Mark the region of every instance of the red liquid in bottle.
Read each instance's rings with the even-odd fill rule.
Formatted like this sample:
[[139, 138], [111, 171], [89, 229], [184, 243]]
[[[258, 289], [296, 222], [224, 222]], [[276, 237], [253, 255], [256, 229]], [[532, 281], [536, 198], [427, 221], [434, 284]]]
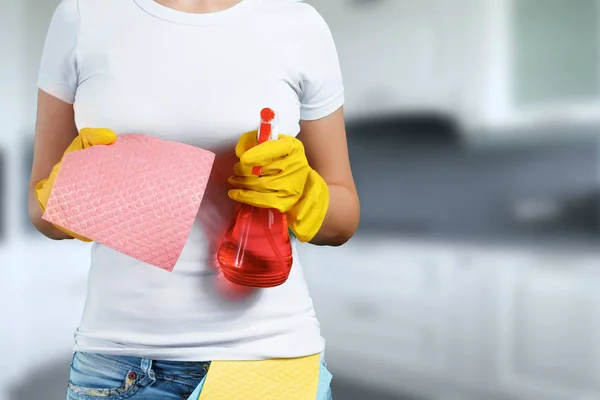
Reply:
[[285, 215], [276, 210], [260, 208], [245, 204], [239, 204], [237, 209], [235, 218], [222, 243], [217, 256], [220, 265], [224, 276], [233, 283], [252, 287], [265, 288], [281, 285], [287, 280], [293, 260], [290, 239]]
[[[238, 204], [233, 220], [222, 242], [217, 255], [218, 262], [225, 278], [236, 284], [260, 288], [266, 288], [278, 286], [284, 283], [289, 275], [293, 261], [292, 252], [287, 222], [285, 214], [275, 209], [260, 208], [245, 204]], [[261, 113], [261, 124], [259, 132], [258, 144], [268, 140], [271, 135], [275, 114], [271, 109], [264, 109]], [[261, 167], [255, 167], [253, 173], [259, 175], [261, 171]]]

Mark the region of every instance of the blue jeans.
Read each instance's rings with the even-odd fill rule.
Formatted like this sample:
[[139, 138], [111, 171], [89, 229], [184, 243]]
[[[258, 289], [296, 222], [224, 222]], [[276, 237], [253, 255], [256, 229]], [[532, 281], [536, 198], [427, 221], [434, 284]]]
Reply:
[[[207, 373], [211, 362], [181, 362], [159, 361], [133, 357], [113, 356], [76, 352], [73, 357], [67, 393], [67, 400], [93, 400], [97, 399], [112, 400], [120, 399], [153, 400], [187, 399], [201, 382]], [[327, 387], [318, 400], [332, 400], [332, 395], [327, 383]], [[323, 364], [322, 370], [331, 378]]]

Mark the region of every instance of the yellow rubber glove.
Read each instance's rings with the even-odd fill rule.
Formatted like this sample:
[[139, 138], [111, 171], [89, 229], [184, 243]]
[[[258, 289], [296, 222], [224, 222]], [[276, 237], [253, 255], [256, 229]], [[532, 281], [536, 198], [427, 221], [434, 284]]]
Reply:
[[[329, 205], [329, 190], [327, 184], [319, 174], [311, 168], [306, 157], [303, 144], [296, 138], [286, 135], [279, 135], [278, 140], [270, 140], [257, 146], [257, 132], [253, 131], [242, 135], [236, 147], [236, 154], [241, 160], [234, 166], [234, 176], [229, 178], [229, 183], [234, 187], [229, 192], [229, 197], [236, 201], [264, 208], [273, 208], [286, 213], [289, 227], [298, 239], [303, 242], [308, 242], [316, 235], [320, 228], [326, 215]], [[256, 176], [251, 173], [254, 166], [262, 166], [262, 176]]]
[[[52, 189], [57, 177], [62, 161], [67, 153], [91, 147], [97, 145], [107, 145], [113, 143], [116, 139], [116, 134], [112, 131], [108, 129], [88, 128], [84, 128], [68, 147], [60, 161], [54, 166], [48, 178], [41, 181], [36, 185], [35, 192], [38, 201], [43, 211], [45, 211]], [[86, 242], [92, 241], [65, 229], [57, 226], [57, 228], [76, 239]]]

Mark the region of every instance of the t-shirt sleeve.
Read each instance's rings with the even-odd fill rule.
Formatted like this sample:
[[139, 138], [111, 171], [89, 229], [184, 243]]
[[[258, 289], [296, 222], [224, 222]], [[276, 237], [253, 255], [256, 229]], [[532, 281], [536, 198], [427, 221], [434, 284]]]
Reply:
[[45, 92], [65, 102], [73, 104], [78, 83], [77, 48], [78, 42], [79, 24], [78, 5], [77, 0], [62, 0], [55, 11], [51, 21], [45, 42], [38, 79], [38, 87]]
[[301, 107], [300, 114], [301, 120], [316, 120], [328, 116], [340, 108], [344, 103], [344, 88], [341, 70], [336, 47], [330, 30], [326, 22], [313, 8], [313, 13], [311, 21], [306, 28], [306, 43], [303, 62], [306, 67], [301, 85], [302, 89], [300, 99]]

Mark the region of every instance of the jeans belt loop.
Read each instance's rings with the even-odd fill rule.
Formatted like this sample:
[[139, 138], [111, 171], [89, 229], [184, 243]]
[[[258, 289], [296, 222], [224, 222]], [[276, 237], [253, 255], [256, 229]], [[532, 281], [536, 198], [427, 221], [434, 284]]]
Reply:
[[140, 367], [144, 374], [143, 378], [139, 382], [140, 385], [144, 387], [153, 384], [156, 380], [155, 374], [152, 368], [153, 361], [150, 359], [142, 358], [141, 360]]

